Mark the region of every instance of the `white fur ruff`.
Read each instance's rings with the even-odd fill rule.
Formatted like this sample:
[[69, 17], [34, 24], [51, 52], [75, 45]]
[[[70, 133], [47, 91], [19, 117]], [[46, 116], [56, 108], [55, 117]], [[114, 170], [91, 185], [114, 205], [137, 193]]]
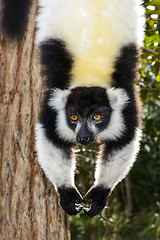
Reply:
[[110, 104], [112, 109], [111, 118], [109, 124], [106, 129], [105, 129], [98, 134], [97, 138], [100, 140], [115, 140], [118, 138], [116, 137], [121, 137], [125, 130], [125, 126], [124, 121], [122, 114], [122, 111], [123, 109], [126, 105], [129, 100], [129, 98], [126, 91], [123, 89], [116, 89], [112, 87], [107, 90], [107, 95], [109, 98]]
[[75, 143], [76, 141], [76, 135], [72, 129], [68, 126], [66, 118], [65, 109], [67, 98], [70, 93], [70, 90], [63, 90], [57, 89], [53, 91], [52, 96], [49, 100], [49, 106], [51, 106], [57, 113], [56, 126], [56, 130], [58, 134], [62, 140], [71, 142]]

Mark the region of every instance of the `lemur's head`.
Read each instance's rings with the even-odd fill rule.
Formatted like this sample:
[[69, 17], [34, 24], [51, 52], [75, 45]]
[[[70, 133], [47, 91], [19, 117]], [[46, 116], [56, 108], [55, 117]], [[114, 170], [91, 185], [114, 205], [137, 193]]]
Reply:
[[125, 127], [123, 122], [122, 111], [127, 102], [128, 97], [125, 91], [121, 89], [117, 89], [113, 88], [107, 89], [99, 87], [77, 87], [70, 90], [62, 90], [58, 89], [54, 91], [50, 99], [49, 104], [57, 113], [56, 125], [56, 129], [60, 137], [68, 141], [76, 143], [77, 142], [83, 145], [87, 145], [92, 142], [96, 139], [104, 140], [109, 139], [113, 140], [121, 135]]
[[97, 133], [105, 129], [109, 123], [112, 110], [107, 96], [106, 91], [104, 88], [96, 87], [92, 87], [88, 88], [84, 87], [78, 87], [73, 89], [68, 97], [65, 110], [66, 111], [66, 115], [68, 126], [76, 133], [76, 137], [77, 141], [78, 142], [84, 145], [86, 145], [94, 141], [95, 137], [96, 137]]

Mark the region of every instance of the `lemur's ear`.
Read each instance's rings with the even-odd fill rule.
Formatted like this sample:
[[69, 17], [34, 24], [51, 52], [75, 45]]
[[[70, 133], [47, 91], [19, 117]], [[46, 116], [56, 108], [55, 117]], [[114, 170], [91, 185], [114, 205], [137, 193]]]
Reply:
[[49, 100], [49, 103], [48, 103], [50, 107], [56, 110], [60, 110], [64, 109], [65, 106], [67, 101], [67, 98], [70, 92], [70, 90], [66, 90], [56, 89], [52, 92], [51, 97]]
[[124, 108], [124, 107], [127, 103], [129, 100], [129, 98], [126, 91], [125, 90], [120, 88], [116, 88], [112, 87], [112, 88], [107, 89], [107, 95], [109, 99], [111, 106], [113, 110], [116, 109], [120, 109]]

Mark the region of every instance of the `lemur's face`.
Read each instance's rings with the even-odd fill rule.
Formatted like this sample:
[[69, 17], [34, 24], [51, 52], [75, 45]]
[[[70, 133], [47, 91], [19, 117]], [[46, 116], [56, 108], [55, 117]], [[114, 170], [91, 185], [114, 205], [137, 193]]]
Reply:
[[112, 110], [111, 109], [107, 95], [105, 89], [97, 87], [83, 88], [78, 87], [78, 88], [73, 89], [68, 97], [68, 99], [66, 105], [66, 116], [67, 122], [70, 128], [74, 131], [76, 135], [77, 141], [78, 142], [84, 145], [86, 145], [92, 142], [93, 142], [96, 137], [97, 134], [106, 128], [109, 123]]

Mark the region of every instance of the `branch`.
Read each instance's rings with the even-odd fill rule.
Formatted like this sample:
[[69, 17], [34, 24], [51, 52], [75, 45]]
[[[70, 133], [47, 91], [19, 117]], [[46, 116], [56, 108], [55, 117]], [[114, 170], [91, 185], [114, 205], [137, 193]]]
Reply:
[[149, 48], [143, 46], [142, 49], [155, 55], [159, 55], [159, 53]]

